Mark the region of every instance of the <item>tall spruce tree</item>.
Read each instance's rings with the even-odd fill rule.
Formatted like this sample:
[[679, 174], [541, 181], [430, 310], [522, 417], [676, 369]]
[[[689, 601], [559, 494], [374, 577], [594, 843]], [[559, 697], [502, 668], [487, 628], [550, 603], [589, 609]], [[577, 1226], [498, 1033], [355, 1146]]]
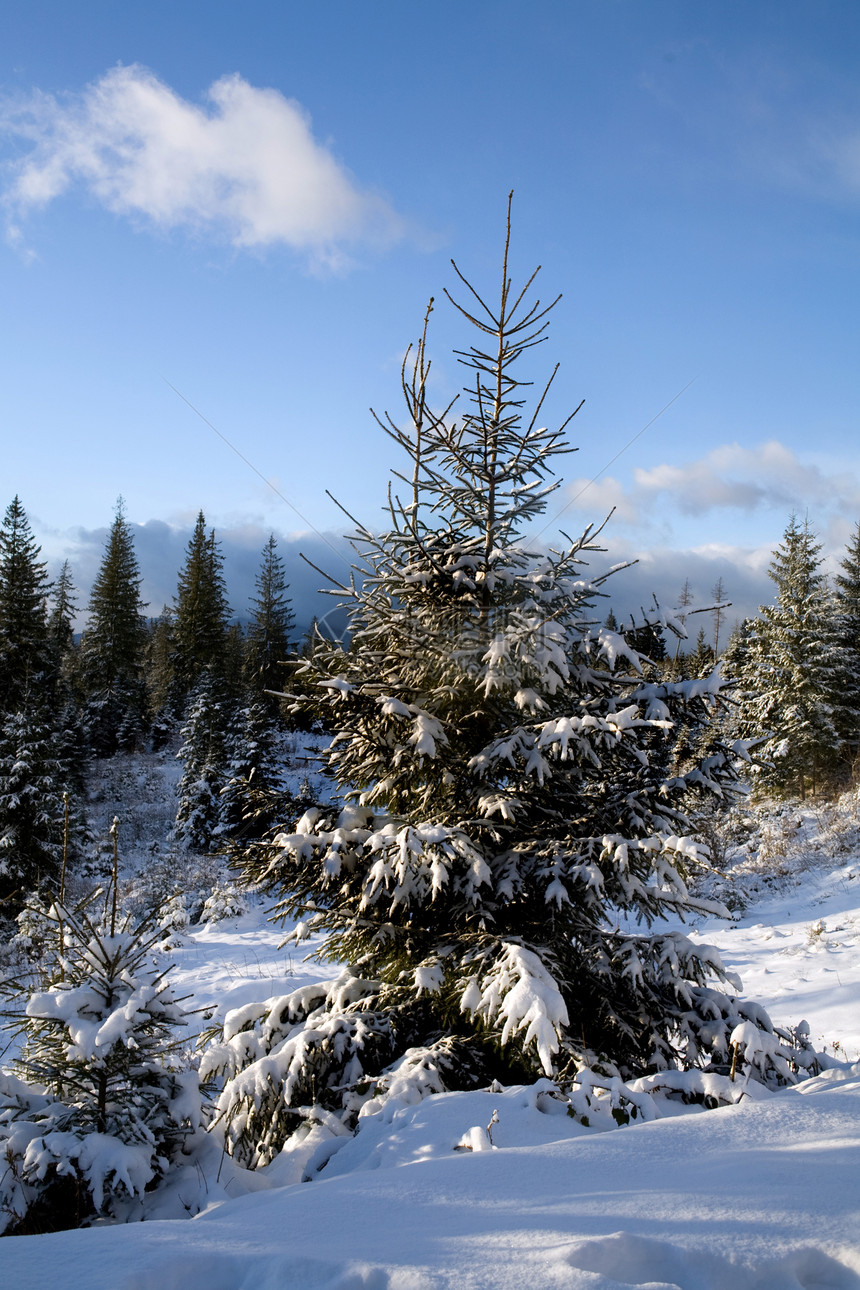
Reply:
[[246, 638], [247, 673], [257, 701], [262, 702], [273, 715], [279, 711], [279, 700], [272, 697], [271, 691], [282, 691], [285, 687], [285, 670], [283, 666], [291, 647], [290, 637], [294, 626], [294, 620], [283, 561], [278, 552], [275, 537], [271, 534], [263, 551], [260, 569], [256, 579], [256, 595], [251, 602], [253, 611]]
[[34, 890], [50, 891], [59, 870], [59, 858], [62, 850], [63, 792], [71, 787], [74, 776], [68, 759], [63, 756], [65, 733], [56, 710], [63, 697], [59, 692], [59, 657], [52, 645], [48, 630], [47, 597], [50, 588], [44, 563], [18, 496], [7, 509], [0, 532], [0, 915], [16, 914], [27, 894]]
[[180, 572], [174, 606], [173, 636], [174, 652], [174, 685], [181, 706], [207, 667], [218, 669], [223, 665], [229, 614], [223, 570], [223, 557], [213, 531], [207, 532], [204, 514], [200, 511], [187, 550], [184, 566]]
[[148, 628], [140, 595], [141, 578], [130, 525], [125, 517], [123, 502], [120, 497], [108, 536], [101, 565], [90, 595], [87, 623], [81, 645], [81, 674], [86, 703], [86, 718], [93, 750], [99, 755], [110, 756], [119, 749], [130, 751], [141, 736], [146, 711], [146, 693], [143, 671]]
[[846, 759], [855, 765], [860, 751], [860, 522], [858, 522], [840, 564], [840, 571], [835, 578], [835, 587], [837, 614], [837, 634], [842, 653], [843, 682], [838, 719]]
[[49, 895], [55, 892], [62, 860], [65, 808], [63, 793], [73, 787], [73, 774], [63, 756], [54, 721], [43, 705], [32, 700], [0, 718], [0, 916], [16, 915], [32, 891]]
[[64, 561], [59, 574], [51, 589], [51, 608], [48, 620], [48, 643], [51, 660], [51, 671], [54, 681], [51, 700], [52, 718], [56, 731], [56, 753], [67, 768], [69, 783], [79, 795], [84, 790], [89, 758], [88, 732], [82, 709], [80, 666], [80, 652], [74, 641], [74, 625], [77, 607], [71, 569], [68, 561]]
[[48, 635], [50, 646], [60, 666], [74, 648], [74, 623], [77, 605], [70, 562], [66, 559], [61, 567], [60, 573], [51, 590], [52, 607], [48, 620]]
[[705, 727], [722, 691], [720, 674], [688, 683], [646, 682], [635, 649], [597, 622], [592, 607], [599, 588], [583, 568], [596, 543], [593, 531], [549, 554], [522, 538], [560, 484], [549, 477], [558, 454], [566, 450], [563, 431], [540, 427], [541, 398], [528, 413], [522, 359], [543, 338], [548, 310], [511, 287], [506, 241], [500, 300], [494, 308], [463, 279], [469, 302], [456, 308], [480, 336], [459, 354], [469, 374], [463, 414], [432, 411], [427, 395], [426, 327], [402, 382], [410, 426], [389, 417], [384, 426], [407, 458], [391, 496], [386, 532], [360, 527], [352, 539], [360, 558], [350, 594], [350, 649], [321, 640], [308, 664], [322, 710], [330, 712], [338, 733], [325, 758], [349, 804], [342, 810], [311, 808], [267, 847], [248, 849], [243, 873], [279, 895], [278, 913], [326, 933], [324, 955], [348, 964], [340, 978], [252, 1013], [205, 1061], [229, 1076], [219, 1105], [228, 1145], [251, 1161], [269, 1160], [314, 1102], [352, 1124], [363, 1099], [383, 1090], [397, 1072], [423, 1070], [427, 1087], [464, 1087], [490, 1079], [564, 1078], [593, 1063], [626, 1076], [723, 1057], [744, 1005], [718, 987], [727, 978], [712, 952], [655, 920], [701, 909], [683, 877], [707, 861], [692, 835], [688, 812], [698, 798], [729, 791], [734, 778], [729, 751], [717, 744], [682, 772], [668, 776], [651, 764], [646, 739], [684, 715]]
[[236, 713], [234, 733], [228, 741], [229, 761], [226, 770], [226, 782], [220, 793], [220, 832], [228, 838], [247, 840], [260, 838], [275, 822], [276, 813], [283, 800], [283, 763], [279, 755], [278, 742], [270, 711], [261, 703], [252, 698]]
[[781, 794], [802, 796], [827, 784], [839, 770], [842, 741], [839, 732], [843, 668], [837, 637], [834, 599], [822, 567], [821, 547], [808, 523], [791, 517], [768, 571], [776, 589], [776, 604], [761, 607], [746, 642], [739, 672], [739, 724], [745, 734], [758, 731], [767, 736], [756, 752], [769, 766], [761, 772], [761, 786]]
[[173, 837], [190, 850], [205, 852], [214, 850], [219, 843], [222, 815], [221, 793], [227, 782], [230, 762], [229, 732], [233, 724], [233, 709], [223, 678], [213, 665], [202, 673], [190, 697], [185, 723], [181, 731], [183, 741], [177, 756], [185, 764], [177, 789], [177, 811]]
[[179, 714], [178, 710], [174, 664], [175, 654], [173, 630], [174, 626], [174, 615], [172, 607], [165, 605], [158, 617], [150, 620], [149, 633], [145, 654], [145, 680], [147, 692], [150, 734], [154, 747], [161, 747], [168, 741]]
[[46, 564], [39, 559], [41, 550], [34, 538], [20, 499], [16, 496], [6, 511], [0, 531], [0, 710], [10, 712], [22, 703], [29, 692], [46, 693], [53, 681], [51, 653], [49, 648], [46, 603], [50, 585], [46, 575]]

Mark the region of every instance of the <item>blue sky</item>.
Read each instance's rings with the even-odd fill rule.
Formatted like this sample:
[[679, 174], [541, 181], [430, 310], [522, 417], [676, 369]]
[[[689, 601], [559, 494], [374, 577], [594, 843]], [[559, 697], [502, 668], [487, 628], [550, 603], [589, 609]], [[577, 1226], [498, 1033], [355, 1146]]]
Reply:
[[[341, 550], [344, 525], [325, 489], [369, 525], [379, 516], [392, 454], [366, 409], [397, 409], [399, 360], [419, 328], [427, 298], [453, 286], [452, 255], [477, 285], [496, 290], [507, 191], [514, 189], [514, 275], [541, 265], [541, 295], [562, 294], [548, 344], [535, 354], [535, 379], [562, 363], [550, 419], [587, 400], [571, 428], [580, 452], [564, 460], [564, 526], [573, 530], [618, 508], [605, 536], [612, 562], [638, 554], [640, 566], [617, 580], [620, 606], [673, 599], [687, 576], [701, 604], [720, 575], [740, 613], [768, 596], [767, 560], [792, 511], [807, 514], [834, 559], [860, 515], [858, 313], [860, 263], [860, 11], [853, 0], [766, 0], [700, 5], [664, 0], [439, 0], [420, 6], [369, 1], [117, 4], [14, 1], [5, 7], [0, 66], [0, 348], [4, 499], [19, 493], [52, 564], [68, 554], [85, 597], [119, 493], [134, 524], [153, 613], [172, 593], [184, 543], [199, 508], [221, 537], [237, 612], [270, 529], [280, 535], [298, 597], [317, 580], [294, 563], [302, 548], [337, 574]], [[440, 303], [431, 334], [437, 395], [446, 398], [458, 381], [450, 350], [464, 335]], [[289, 508], [169, 387], [180, 390], [300, 512]]]

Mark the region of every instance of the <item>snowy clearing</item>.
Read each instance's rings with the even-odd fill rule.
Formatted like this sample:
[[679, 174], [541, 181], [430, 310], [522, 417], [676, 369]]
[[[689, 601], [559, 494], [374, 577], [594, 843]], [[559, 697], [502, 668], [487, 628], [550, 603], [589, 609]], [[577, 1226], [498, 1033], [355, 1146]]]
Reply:
[[[308, 1140], [308, 1151], [250, 1176], [237, 1169], [214, 1150], [201, 1166], [209, 1206], [191, 1222], [160, 1218], [200, 1192], [201, 1173], [189, 1168], [151, 1212], [153, 1221], [0, 1241], [1, 1283], [22, 1290], [62, 1283], [66, 1290], [437, 1290], [551, 1290], [617, 1290], [631, 1286], [657, 1290], [851, 1290], [860, 1280], [860, 860], [814, 853], [811, 819], [805, 819], [801, 864], [786, 857], [778, 880], [746, 879], [742, 862], [735, 881], [748, 907], [732, 920], [700, 922], [694, 934], [719, 946], [729, 966], [743, 974], [746, 995], [761, 999], [779, 1024], [809, 1020], [815, 1045], [845, 1060], [842, 1066], [777, 1095], [753, 1086], [737, 1105], [706, 1112], [663, 1103], [659, 1120], [608, 1131], [589, 1130], [567, 1117], [541, 1083], [531, 1088], [445, 1094], [365, 1119], [356, 1138]], [[178, 994], [193, 989], [198, 1005], [223, 1011], [333, 973], [276, 948], [282, 936], [258, 907], [238, 919], [189, 929], [173, 953]], [[330, 1156], [327, 1166], [307, 1184], [297, 1180]]]
[[[589, 1137], [455, 1154], [452, 1143], [473, 1120], [486, 1118], [492, 1094], [453, 1094], [431, 1099], [416, 1110], [428, 1149], [443, 1140], [448, 1154], [420, 1162], [336, 1176], [218, 1204], [189, 1223], [157, 1222], [31, 1238], [8, 1238], [0, 1251], [5, 1283], [24, 1290], [60, 1282], [71, 1290], [252, 1290], [323, 1287], [336, 1290], [417, 1290], [460, 1287], [477, 1290], [535, 1287], [606, 1290], [634, 1284], [653, 1290], [782, 1290], [860, 1286], [860, 1253], [857, 1179], [860, 1175], [860, 1071], [848, 1078], [821, 1077], [805, 1089], [704, 1114], [671, 1119]], [[396, 1138], [402, 1124], [388, 1130]]]

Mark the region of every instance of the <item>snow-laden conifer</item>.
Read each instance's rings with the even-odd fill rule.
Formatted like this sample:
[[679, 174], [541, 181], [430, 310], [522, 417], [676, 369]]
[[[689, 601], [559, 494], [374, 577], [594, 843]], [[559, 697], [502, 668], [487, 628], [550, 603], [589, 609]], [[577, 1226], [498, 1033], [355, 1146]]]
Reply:
[[151, 961], [150, 950], [159, 933], [144, 923], [136, 928], [109, 918], [103, 923], [84, 910], [71, 911], [56, 903], [47, 915], [63, 947], [50, 980], [28, 998], [12, 1024], [23, 1032], [24, 1045], [12, 1073], [0, 1075], [0, 1232], [25, 1234], [79, 1225], [100, 1215], [129, 1216], [129, 1206], [181, 1159], [183, 1147], [202, 1122], [202, 1107], [196, 1071], [183, 1068], [177, 1049], [176, 1028], [185, 1024], [186, 1015], [162, 972]]
[[256, 594], [252, 599], [252, 614], [245, 643], [247, 676], [257, 701], [263, 703], [273, 717], [279, 716], [279, 700], [270, 692], [283, 690], [285, 682], [285, 663], [291, 648], [290, 639], [294, 624], [294, 617], [289, 597], [283, 560], [278, 554], [275, 537], [271, 534], [262, 553], [261, 565], [255, 582]]
[[46, 564], [39, 559], [41, 551], [33, 536], [26, 513], [17, 495], [7, 508], [0, 529], [0, 707], [5, 714], [12, 711], [28, 698], [45, 698], [50, 694], [54, 678], [48, 634], [46, 601], [50, 585], [46, 575]]
[[858, 523], [848, 543], [835, 580], [835, 590], [837, 614], [837, 634], [841, 652], [841, 672], [840, 707], [837, 715], [844, 744], [844, 759], [855, 764], [860, 750], [860, 523]]
[[87, 622], [81, 644], [81, 680], [86, 699], [86, 719], [93, 749], [97, 755], [109, 756], [118, 750], [131, 751], [140, 740], [146, 705], [146, 691], [143, 677], [144, 651], [147, 639], [147, 624], [140, 596], [141, 577], [134, 548], [133, 533], [124, 513], [123, 501], [120, 497], [108, 535], [101, 565], [90, 595]]
[[220, 792], [220, 831], [225, 837], [247, 839], [261, 837], [273, 824], [273, 812], [279, 808], [283, 793], [282, 776], [282, 762], [279, 756], [275, 720], [270, 709], [252, 694], [237, 714], [228, 742], [229, 757], [225, 772], [225, 783]]
[[173, 649], [173, 673], [172, 692], [180, 709], [206, 670], [219, 669], [222, 665], [228, 627], [229, 610], [223, 573], [223, 556], [213, 530], [207, 532], [204, 514], [200, 511], [187, 549], [185, 562], [179, 574], [171, 627], [171, 641]]
[[761, 1011], [749, 1017], [716, 953], [668, 925], [709, 906], [690, 895], [689, 880], [708, 860], [689, 823], [697, 802], [731, 792], [734, 752], [715, 739], [696, 759], [668, 766], [669, 737], [678, 720], [704, 730], [721, 703], [724, 683], [717, 671], [683, 683], [649, 679], [625, 634], [600, 625], [600, 579], [588, 572], [597, 532], [547, 548], [533, 530], [559, 486], [551, 471], [567, 447], [563, 431], [541, 425], [542, 394], [527, 412], [523, 360], [544, 337], [549, 309], [512, 288], [506, 242], [500, 300], [491, 306], [460, 274], [467, 303], [455, 307], [478, 336], [458, 354], [467, 374], [464, 406], [433, 410], [428, 391], [427, 325], [401, 381], [409, 418], [381, 422], [405, 458], [391, 487], [384, 531], [356, 526], [357, 574], [345, 592], [350, 614], [349, 648], [320, 639], [307, 665], [318, 698], [310, 703], [335, 733], [326, 760], [346, 799], [343, 809], [313, 808], [284, 828], [272, 845], [246, 851], [244, 875], [278, 895], [277, 916], [326, 935], [323, 954], [349, 965], [339, 980], [233, 1016], [205, 1062], [226, 1077], [219, 1116], [229, 1146], [253, 1163], [270, 1158], [310, 1113], [352, 1124], [361, 1104], [386, 1088], [391, 1070], [407, 1053], [424, 1080], [447, 1088], [550, 1074], [562, 1080], [593, 1064], [622, 1076], [728, 1060], [731, 1034], [744, 1019], [770, 1030]]
[[177, 756], [185, 764], [177, 789], [177, 812], [173, 835], [186, 849], [205, 852], [216, 847], [221, 828], [221, 793], [226, 784], [229, 761], [229, 734], [233, 713], [223, 682], [214, 665], [204, 671], [190, 697], [186, 720], [181, 732], [183, 741]]
[[822, 567], [821, 547], [807, 521], [802, 524], [792, 515], [768, 571], [776, 589], [775, 604], [760, 607], [758, 616], [751, 623], [739, 654], [739, 642], [734, 642], [731, 654], [738, 674], [739, 726], [744, 734], [759, 732], [766, 737], [755, 751], [765, 764], [758, 781], [770, 791], [802, 797], [829, 782], [839, 773], [842, 748], [841, 713], [845, 688], [844, 659], [839, 647], [836, 604]]
[[27, 893], [55, 894], [61, 867], [65, 809], [63, 795], [70, 787], [70, 772], [60, 755], [56, 730], [43, 707], [33, 703], [13, 711], [0, 720], [0, 917], [19, 913]]

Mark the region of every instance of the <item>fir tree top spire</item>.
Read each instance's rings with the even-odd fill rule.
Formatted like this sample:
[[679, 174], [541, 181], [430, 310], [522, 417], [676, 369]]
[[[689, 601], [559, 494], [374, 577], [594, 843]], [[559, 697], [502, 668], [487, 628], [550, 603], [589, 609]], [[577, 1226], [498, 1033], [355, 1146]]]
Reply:
[[40, 558], [41, 550], [34, 537], [20, 498], [16, 495], [6, 510], [0, 531], [0, 699], [5, 710], [21, 702], [30, 686], [45, 680], [49, 668], [46, 600], [50, 585], [46, 574], [47, 566]]
[[769, 574], [775, 586], [775, 605], [761, 606], [744, 649], [733, 649], [733, 655], [740, 655], [738, 671], [741, 685], [740, 728], [767, 735], [761, 750], [772, 765], [761, 773], [761, 782], [779, 792], [804, 794], [810, 786], [819, 785], [838, 768], [843, 707], [847, 690], [843, 659], [838, 646], [833, 599], [822, 565], [821, 547], [807, 519], [801, 523], [793, 513], [770, 563]]
[[509, 198], [498, 305], [488, 305], [452, 260], [454, 270], [471, 298], [467, 309], [445, 289], [445, 295], [462, 317], [482, 335], [478, 342], [454, 353], [468, 372], [464, 410], [456, 417], [459, 395], [441, 412], [433, 412], [426, 395], [430, 365], [426, 350], [428, 324], [435, 303], [431, 297], [417, 349], [407, 351], [400, 381], [411, 423], [405, 429], [388, 414], [377, 420], [412, 460], [409, 476], [394, 469], [393, 475], [411, 486], [411, 505], [404, 505], [394, 492], [388, 503], [394, 523], [420, 548], [422, 533], [430, 539], [427, 551], [437, 548], [441, 536], [470, 553], [483, 582], [501, 551], [513, 543], [524, 526], [545, 508], [548, 496], [559, 487], [559, 481], [542, 483], [552, 473], [551, 458], [572, 450], [563, 434], [579, 407], [557, 429], [548, 429], [537, 422], [545, 399], [558, 370], [557, 364], [538, 398], [528, 422], [524, 421], [525, 391], [534, 384], [520, 375], [520, 361], [525, 353], [545, 340], [549, 314], [561, 298], [560, 294], [548, 306], [527, 297], [539, 271], [539, 266], [516, 294], [508, 270], [511, 229], [511, 194]]
[[113, 522], [109, 529], [101, 564], [90, 595], [87, 622], [81, 645], [82, 678], [88, 702], [87, 718], [94, 748], [99, 753], [112, 754], [120, 743], [132, 746], [136, 740], [145, 707], [145, 688], [142, 675], [147, 632], [147, 621], [143, 612], [146, 607], [140, 598], [141, 577], [134, 547], [133, 531], [125, 516], [124, 503], [121, 495], [117, 500]]
[[174, 635], [176, 680], [181, 696], [185, 698], [206, 669], [221, 664], [225, 644], [229, 614], [223, 570], [223, 557], [213, 529], [208, 531], [202, 509], [198, 515], [188, 547], [184, 565], [179, 575], [175, 606]]
[[52, 588], [52, 608], [48, 623], [48, 631], [52, 646], [57, 655], [63, 655], [71, 648], [74, 637], [74, 621], [77, 605], [71, 567], [69, 560], [64, 560], [57, 578]]
[[132, 530], [125, 516], [124, 499], [120, 496], [117, 500], [113, 522], [110, 527], [100, 568], [91, 592], [88, 607], [88, 620], [82, 644], [85, 666], [88, 659], [94, 662], [102, 686], [110, 691], [121, 678], [138, 676], [142, 665], [142, 652], [147, 632], [147, 621], [143, 612], [147, 606], [140, 599], [141, 576], [135, 550]]
[[277, 711], [278, 700], [265, 693], [282, 689], [283, 683], [282, 666], [290, 649], [290, 635], [294, 625], [294, 617], [289, 596], [283, 559], [279, 556], [275, 535], [271, 533], [262, 553], [261, 565], [255, 581], [256, 594], [251, 602], [253, 612], [246, 639], [247, 674], [258, 699], [272, 711]]

